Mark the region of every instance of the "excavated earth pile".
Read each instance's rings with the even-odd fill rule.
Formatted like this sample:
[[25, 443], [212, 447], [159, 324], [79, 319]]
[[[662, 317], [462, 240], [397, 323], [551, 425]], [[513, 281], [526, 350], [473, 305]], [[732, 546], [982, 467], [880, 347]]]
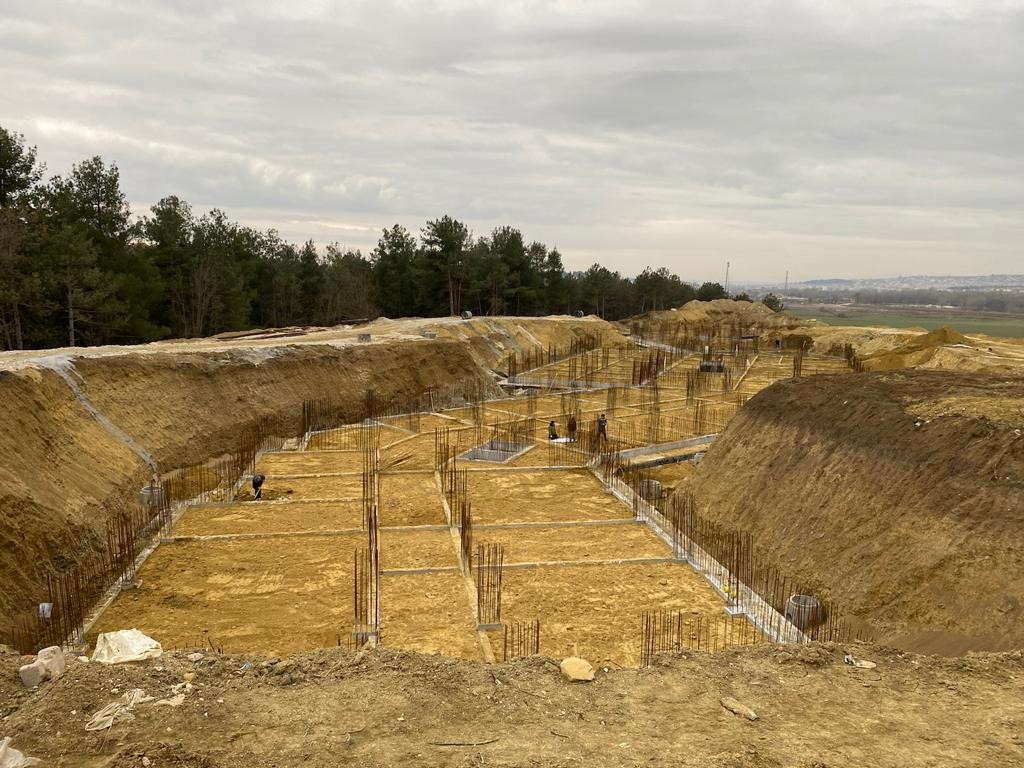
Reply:
[[749, 401], [710, 450], [688, 486], [706, 515], [731, 527], [752, 530], [757, 549], [797, 580], [815, 588], [860, 620], [877, 639], [901, 648], [943, 653], [1018, 648], [1024, 645], [1024, 380], [971, 374], [908, 370], [896, 372], [814, 377], [777, 383]]

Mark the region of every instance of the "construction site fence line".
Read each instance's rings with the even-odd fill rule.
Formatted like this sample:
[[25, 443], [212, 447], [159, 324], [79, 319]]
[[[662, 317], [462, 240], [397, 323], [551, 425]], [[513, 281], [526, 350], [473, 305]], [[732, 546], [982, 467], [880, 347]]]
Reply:
[[[756, 628], [775, 642], [803, 644], [809, 642], [807, 636], [749, 586], [733, 577], [725, 566], [687, 537], [680, 534], [683, 544], [682, 548], [687, 552], [686, 562], [706, 580], [727, 603], [727, 610], [733, 613], [743, 613]], [[671, 525], [657, 509], [623, 481], [617, 478], [606, 479], [597, 471], [595, 461], [590, 468], [598, 479], [620, 500], [640, 511], [642, 521], [648, 524], [652, 531], [671, 547], [673, 543], [673, 536], [669, 532]], [[739, 595], [731, 595], [728, 590], [729, 581], [739, 584]]]

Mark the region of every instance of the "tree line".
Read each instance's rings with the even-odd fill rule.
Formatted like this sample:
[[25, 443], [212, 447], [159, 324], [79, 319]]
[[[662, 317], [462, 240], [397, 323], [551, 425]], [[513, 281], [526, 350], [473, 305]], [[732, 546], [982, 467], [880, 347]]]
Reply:
[[377, 245], [369, 255], [334, 244], [319, 249], [312, 241], [299, 245], [284, 241], [275, 230], [260, 231], [233, 221], [220, 209], [198, 214], [181, 198], [167, 195], [140, 217], [134, 217], [121, 187], [118, 166], [97, 156], [75, 163], [69, 173], [44, 180], [45, 168], [23, 136], [0, 127], [0, 343], [4, 349], [143, 342], [172, 337], [195, 337], [255, 328], [297, 325], [332, 325], [384, 316], [445, 316], [467, 311], [480, 315], [594, 314], [613, 320], [698, 299], [710, 300], [728, 295], [719, 283], [689, 284], [664, 268], [647, 268], [632, 278], [596, 264], [584, 271], [566, 271], [558, 249], [529, 239], [513, 226], [503, 226], [475, 237], [466, 224], [446, 215], [427, 222], [417, 234], [397, 224], [382, 232]]

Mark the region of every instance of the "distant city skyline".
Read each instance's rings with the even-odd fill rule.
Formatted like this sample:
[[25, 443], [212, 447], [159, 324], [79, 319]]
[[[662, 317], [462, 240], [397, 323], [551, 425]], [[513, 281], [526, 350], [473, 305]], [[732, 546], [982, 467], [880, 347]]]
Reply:
[[777, 283], [840, 277], [1014, 273], [1024, 259], [1024, 1], [930, 0], [915, 2], [554, 2], [222, 2], [13, 2], [0, 8], [0, 78], [4, 83], [2, 126], [23, 133], [53, 175], [96, 153], [121, 168], [121, 182], [136, 215], [165, 195], [179, 195], [201, 213], [215, 206], [248, 226], [277, 229], [286, 239], [372, 250], [382, 229], [398, 222], [417, 234], [426, 219], [451, 214], [480, 236], [505, 223], [562, 252], [566, 269], [586, 269], [593, 261], [628, 275], [662, 265], [689, 281], [724, 280], [728, 260], [731, 284]]

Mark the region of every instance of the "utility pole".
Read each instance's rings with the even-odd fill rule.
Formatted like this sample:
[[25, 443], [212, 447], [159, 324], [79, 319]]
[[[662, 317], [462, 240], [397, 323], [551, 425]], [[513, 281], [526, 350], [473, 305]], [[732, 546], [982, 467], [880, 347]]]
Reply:
[[729, 282], [730, 261], [727, 261], [727, 265], [725, 279], [725, 286], [724, 286], [726, 294], [728, 294]]
[[788, 287], [789, 271], [787, 268], [785, 275], [785, 277], [784, 292], [788, 292]]

